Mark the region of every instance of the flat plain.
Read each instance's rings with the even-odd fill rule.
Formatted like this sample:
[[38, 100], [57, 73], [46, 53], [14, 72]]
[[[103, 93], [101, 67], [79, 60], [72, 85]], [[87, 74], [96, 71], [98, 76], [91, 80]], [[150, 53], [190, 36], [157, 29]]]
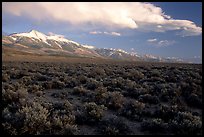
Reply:
[[18, 58], [9, 57], [5, 57], [2, 63], [2, 119], [3, 133], [11, 135], [31, 135], [35, 134], [46, 135], [114, 135], [133, 135], [156, 134], [202, 134], [202, 65], [190, 64], [159, 63], [147, 62], [133, 62], [98, 59], [80, 58], [40, 57], [33, 56], [29, 58], [20, 54]]

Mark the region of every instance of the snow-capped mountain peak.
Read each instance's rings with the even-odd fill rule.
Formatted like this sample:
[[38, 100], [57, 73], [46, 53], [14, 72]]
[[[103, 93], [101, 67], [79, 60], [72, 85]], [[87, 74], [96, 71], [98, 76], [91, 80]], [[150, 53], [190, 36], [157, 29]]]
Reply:
[[73, 43], [74, 44], [78, 46], [80, 45], [80, 44], [71, 40], [69, 40], [65, 38], [63, 37], [65, 36], [54, 34], [50, 35], [46, 35], [36, 30], [31, 30], [30, 32], [26, 33], [18, 33], [10, 35], [12, 37], [23, 37], [34, 38], [43, 42], [49, 45], [51, 45], [46, 41], [49, 40], [53, 40], [59, 42]]
[[128, 54], [129, 53], [121, 49], [117, 49], [117, 51]]
[[30, 32], [26, 33], [20, 33], [12, 34], [11, 36], [13, 37], [18, 36], [23, 37], [21, 36], [32, 38], [34, 38], [44, 42], [47, 43], [46, 39], [47, 41], [47, 36], [44, 34], [40, 32], [35, 30], [31, 30]]

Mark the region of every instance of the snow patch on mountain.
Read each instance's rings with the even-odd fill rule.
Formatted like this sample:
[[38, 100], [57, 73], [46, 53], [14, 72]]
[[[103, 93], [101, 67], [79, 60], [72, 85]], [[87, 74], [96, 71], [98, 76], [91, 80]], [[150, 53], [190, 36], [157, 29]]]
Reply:
[[11, 37], [15, 42], [17, 39], [18, 38], [12, 37]]
[[62, 49], [62, 46], [56, 42], [55, 42], [58, 47]]
[[41, 41], [51, 46], [52, 45], [48, 43], [47, 40], [52, 40], [60, 42], [72, 43], [78, 46], [80, 46], [80, 44], [71, 40], [69, 40], [65, 38], [61, 35], [54, 34], [46, 35], [40, 32], [35, 30], [32, 30], [28, 33], [22, 33], [12, 34], [11, 37], [15, 37], [16, 36], [21, 37], [25, 36], [23, 37], [28, 37], [33, 39], [33, 38]]

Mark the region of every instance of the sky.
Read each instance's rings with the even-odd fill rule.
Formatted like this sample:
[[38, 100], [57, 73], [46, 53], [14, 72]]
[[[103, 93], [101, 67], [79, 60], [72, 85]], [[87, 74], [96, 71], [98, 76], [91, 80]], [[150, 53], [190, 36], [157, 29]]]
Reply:
[[98, 48], [111, 48], [122, 49], [129, 52], [136, 52], [141, 55], [148, 54], [164, 57], [193, 58], [202, 58], [202, 2], [122, 2], [101, 2], [68, 2], [64, 3], [44, 2], [2, 2], [2, 28], [3, 32], [10, 33], [28, 32], [33, 29], [46, 34], [58, 34], [62, 35], [66, 38], [80, 43], [94, 46]]

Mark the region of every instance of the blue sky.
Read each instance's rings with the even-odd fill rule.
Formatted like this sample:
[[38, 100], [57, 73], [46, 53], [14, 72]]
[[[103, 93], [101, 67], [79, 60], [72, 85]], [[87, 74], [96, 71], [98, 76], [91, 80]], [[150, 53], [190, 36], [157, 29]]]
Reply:
[[83, 44], [92, 45], [101, 48], [119, 48], [128, 51], [134, 51], [140, 54], [150, 54], [165, 57], [180, 57], [185, 58], [202, 57], [202, 2], [155, 2], [153, 3], [77, 3], [3, 3], [2, 8], [2, 30], [7, 33], [22, 32], [27, 32], [33, 29], [37, 30], [46, 34], [50, 32], [63, 35], [67, 38]]

